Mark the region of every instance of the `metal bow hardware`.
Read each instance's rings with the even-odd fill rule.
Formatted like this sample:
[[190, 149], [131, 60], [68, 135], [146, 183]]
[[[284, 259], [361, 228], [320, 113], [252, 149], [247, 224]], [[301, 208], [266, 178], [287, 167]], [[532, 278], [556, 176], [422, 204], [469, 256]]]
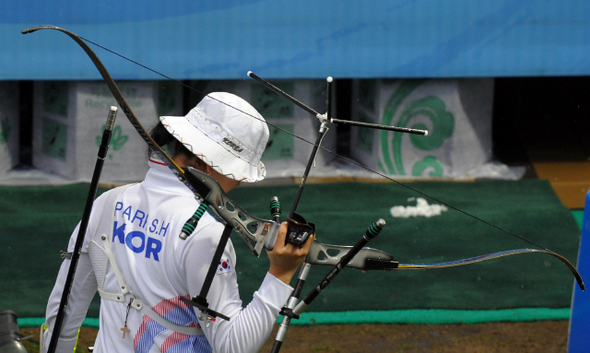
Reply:
[[[280, 223], [280, 204], [276, 198], [271, 203], [271, 213], [273, 220], [265, 220], [251, 215], [228, 197], [214, 179], [193, 168], [181, 168], [157, 145], [132, 111], [118, 87], [102, 63], [82, 38], [71, 32], [55, 26], [40, 26], [22, 30], [23, 34], [31, 33], [41, 29], [57, 30], [69, 36], [83, 49], [95, 65], [117, 102], [132, 125], [150, 148], [193, 193], [204, 204], [187, 223], [183, 229], [182, 238], [188, 237], [207, 208], [216, 212], [226, 223], [226, 229], [213, 259], [202, 292], [196, 297], [186, 302], [199, 308], [207, 320], [217, 316], [226, 319], [230, 319], [209, 309], [206, 299], [210, 278], [219, 261], [217, 254], [223, 249], [232, 229], [238, 232], [256, 256], [259, 256], [263, 248], [273, 249]], [[283, 319], [272, 352], [278, 352], [291, 319], [296, 318], [344, 267], [348, 267], [365, 271], [372, 270], [432, 269], [462, 266], [518, 254], [533, 253], [551, 255], [563, 262], [572, 273], [581, 289], [586, 289], [582, 278], [573, 264], [563, 256], [515, 234], [495, 226], [461, 210], [447, 204], [452, 208], [538, 247], [538, 249], [528, 248], [502, 251], [465, 259], [447, 262], [424, 264], [404, 264], [394, 260], [393, 256], [380, 250], [364, 247], [366, 243], [378, 234], [385, 225], [384, 221], [380, 220], [372, 224], [355, 246], [329, 245], [314, 240], [309, 253], [301, 268], [295, 289], [291, 297], [282, 311]], [[331, 115], [331, 90], [332, 78], [328, 76], [328, 100], [326, 114], [321, 114], [253, 73], [248, 71], [249, 76], [292, 102], [316, 117], [320, 122], [320, 130], [305, 169], [288, 219], [304, 226], [300, 232], [293, 230], [293, 243], [304, 242], [308, 234], [314, 231], [313, 225], [295, 213], [311, 167], [330, 124], [335, 123], [346, 124], [414, 134], [427, 135], [428, 131], [335, 119]], [[303, 301], [298, 301], [311, 265], [333, 266], [331, 270]], [[407, 186], [382, 174], [354, 163], [364, 168], [380, 175], [403, 186]], [[55, 327], [53, 336], [57, 338], [60, 327]], [[410, 189], [423, 195], [431, 197], [411, 188]], [[161, 76], [168, 77], [150, 69]]]
[[269, 220], [265, 220], [251, 215], [228, 197], [214, 178], [192, 167], [188, 167], [185, 174], [190, 184], [194, 186], [200, 197], [211, 206], [214, 211], [237, 231], [256, 256], [260, 256], [263, 248], [271, 250], [273, 248], [280, 225], [279, 223]]

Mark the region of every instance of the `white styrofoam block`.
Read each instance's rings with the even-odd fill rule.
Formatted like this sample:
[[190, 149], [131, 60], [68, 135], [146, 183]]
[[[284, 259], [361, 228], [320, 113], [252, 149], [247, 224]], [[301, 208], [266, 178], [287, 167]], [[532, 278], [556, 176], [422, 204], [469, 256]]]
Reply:
[[[320, 123], [318, 119], [280, 95], [270, 90], [260, 83], [253, 80], [218, 80], [214, 81], [193, 81], [193, 86], [202, 93], [201, 97], [211, 92], [222, 91], [233, 93], [247, 100], [261, 113], [268, 123], [270, 134], [268, 145], [262, 159], [267, 169], [267, 178], [302, 176], [319, 132]], [[322, 114], [326, 112], [327, 88], [326, 80], [297, 79], [299, 80], [286, 80], [270, 81], [276, 86], [290, 95]], [[334, 155], [330, 153], [320, 149], [315, 160], [315, 168], [320, 169], [334, 159]], [[321, 146], [331, 151], [335, 151], [336, 141], [336, 131], [328, 131]], [[315, 174], [313, 169], [310, 175]]]
[[353, 87], [355, 99], [358, 103], [354, 112], [355, 120], [371, 122], [402, 127], [425, 129], [430, 133], [426, 136], [382, 131], [355, 127], [351, 129], [351, 153], [353, 157], [369, 168], [376, 169], [385, 174], [403, 178], [468, 178], [492, 159], [491, 145], [492, 141], [491, 133], [493, 94], [493, 78], [469, 79], [403, 80], [355, 80]]
[[19, 106], [19, 86], [18, 82], [6, 81], [0, 81], [0, 174], [4, 174], [18, 164], [19, 160], [19, 145], [20, 137], [19, 133], [20, 129], [19, 118], [20, 111]]
[[[110, 145], [100, 179], [101, 183], [116, 183], [142, 180], [147, 170], [147, 146], [118, 105], [106, 85], [102, 81], [90, 82], [57, 82], [49, 81], [35, 83], [33, 155], [33, 166], [44, 171], [60, 175], [71, 180], [88, 181], [92, 178], [97, 158], [98, 149], [110, 107], [115, 105], [119, 109]], [[180, 88], [176, 84], [164, 81], [126, 81], [118, 84], [127, 102], [144, 127], [148, 130], [157, 123], [159, 115], [172, 115], [181, 114], [182, 101]]]

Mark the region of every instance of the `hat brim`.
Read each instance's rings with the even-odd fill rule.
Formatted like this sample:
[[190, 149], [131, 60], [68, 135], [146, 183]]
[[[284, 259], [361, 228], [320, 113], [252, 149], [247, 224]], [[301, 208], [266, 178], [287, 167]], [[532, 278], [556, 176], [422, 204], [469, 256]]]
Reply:
[[217, 142], [192, 125], [184, 116], [160, 116], [160, 120], [167, 131], [185, 146], [189, 150], [204, 162], [221, 174], [231, 179], [243, 182], [257, 182], [263, 180], [266, 175], [266, 169], [262, 161], [258, 161], [257, 165], [252, 165], [246, 160], [235, 155], [228, 146]]

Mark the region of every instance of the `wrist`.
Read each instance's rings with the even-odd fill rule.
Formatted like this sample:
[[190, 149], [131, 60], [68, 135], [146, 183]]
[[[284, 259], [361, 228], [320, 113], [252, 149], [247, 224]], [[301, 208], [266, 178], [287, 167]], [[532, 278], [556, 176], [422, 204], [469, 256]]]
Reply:
[[286, 271], [284, 270], [271, 265], [268, 271], [269, 273], [284, 283], [288, 285], [290, 284], [291, 280], [295, 273], [295, 271]]

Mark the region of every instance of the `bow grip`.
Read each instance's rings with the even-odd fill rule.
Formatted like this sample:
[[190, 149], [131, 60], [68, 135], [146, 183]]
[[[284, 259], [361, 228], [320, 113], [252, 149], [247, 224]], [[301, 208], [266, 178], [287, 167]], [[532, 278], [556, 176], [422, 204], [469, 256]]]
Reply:
[[308, 223], [300, 214], [294, 213], [287, 219], [288, 225], [288, 230], [286, 236], [285, 242], [290, 243], [296, 246], [302, 247], [304, 245], [311, 235], [315, 234], [315, 223]]

